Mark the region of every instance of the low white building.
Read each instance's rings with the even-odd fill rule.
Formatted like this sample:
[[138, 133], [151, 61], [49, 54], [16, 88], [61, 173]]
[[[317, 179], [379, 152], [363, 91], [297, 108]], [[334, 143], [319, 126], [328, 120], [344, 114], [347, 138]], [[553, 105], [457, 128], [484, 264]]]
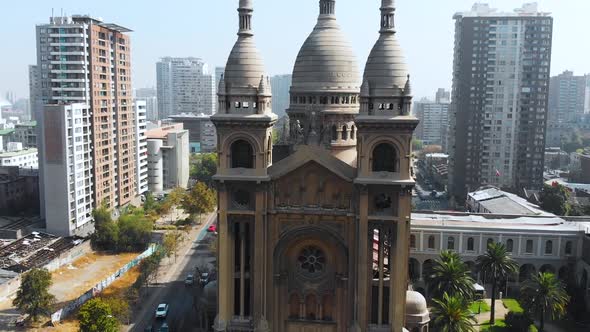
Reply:
[[38, 169], [38, 153], [36, 148], [24, 148], [22, 143], [11, 142], [7, 144], [6, 151], [0, 153], [0, 166], [17, 166], [21, 168]]
[[176, 187], [187, 188], [189, 176], [189, 132], [183, 129], [182, 123], [175, 123], [146, 131], [147, 143], [148, 183], [149, 192], [162, 192]]
[[505, 292], [517, 289], [519, 284], [538, 271], [555, 273], [560, 279], [564, 280], [573, 274], [586, 289], [590, 289], [588, 278], [590, 267], [584, 261], [585, 248], [590, 242], [587, 237], [590, 232], [590, 222], [570, 222], [555, 216], [503, 216], [488, 214], [445, 213], [412, 213], [410, 244], [409, 276], [416, 290], [427, 295], [427, 288], [424, 281], [440, 252], [446, 250], [457, 252], [472, 270], [474, 279], [481, 283], [483, 277], [476, 272], [476, 258], [486, 252], [488, 243], [499, 242], [504, 244], [511, 256], [519, 265], [518, 275], [511, 276]]
[[502, 215], [536, 215], [553, 216], [555, 215], [541, 209], [539, 206], [531, 203], [525, 199], [511, 193], [506, 192], [494, 187], [489, 186], [481, 188], [477, 191], [468, 193], [466, 204], [469, 212], [478, 213], [488, 213]]

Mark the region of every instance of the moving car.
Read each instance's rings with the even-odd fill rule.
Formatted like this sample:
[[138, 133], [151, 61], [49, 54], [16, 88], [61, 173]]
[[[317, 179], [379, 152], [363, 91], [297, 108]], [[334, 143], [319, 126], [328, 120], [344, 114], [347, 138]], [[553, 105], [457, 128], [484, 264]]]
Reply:
[[209, 273], [204, 272], [206, 273], [201, 273], [199, 283], [200, 281], [201, 286], [205, 286], [209, 281]]
[[194, 278], [193, 274], [188, 274], [185, 279], [184, 283], [188, 286], [192, 286], [194, 283]]
[[164, 303], [160, 303], [162, 304], [159, 304], [156, 310], [155, 315], [156, 318], [166, 318], [168, 311], [169, 307], [168, 304]]
[[209, 226], [207, 230], [207, 232], [217, 232], [217, 229], [216, 224], [213, 224]]
[[165, 321], [161, 326], [159, 330], [159, 332], [169, 332], [169, 328], [167, 323]]

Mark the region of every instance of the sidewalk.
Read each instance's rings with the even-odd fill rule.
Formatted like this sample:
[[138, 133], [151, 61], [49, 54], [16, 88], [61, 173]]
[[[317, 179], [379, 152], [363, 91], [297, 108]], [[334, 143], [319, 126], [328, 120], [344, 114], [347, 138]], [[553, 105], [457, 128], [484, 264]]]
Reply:
[[[178, 279], [182, 269], [190, 259], [189, 251], [193, 250], [193, 246], [197, 238], [202, 237], [201, 234], [204, 233], [210, 224], [216, 220], [217, 212], [215, 211], [207, 216], [202, 224], [191, 230], [185, 240], [180, 247], [178, 257], [181, 258], [174, 262], [174, 258], [168, 258], [163, 261], [167, 263], [161, 265], [158, 271], [157, 285], [167, 284]], [[141, 309], [133, 313], [134, 320], [139, 320], [145, 317], [150, 317], [154, 308], [160, 301], [164, 293], [168, 289], [165, 287], [154, 287], [147, 296], [141, 299]], [[122, 331], [132, 331], [138, 321], [134, 321], [132, 324], [122, 327]]]
[[[504, 307], [502, 300], [497, 299], [495, 302], [495, 319], [504, 319], [504, 317], [509, 313], [508, 309]], [[479, 331], [482, 323], [489, 321], [491, 312], [487, 312], [479, 314], [475, 315], [475, 318], [477, 322], [475, 326], [476, 330]], [[491, 299], [488, 298], [483, 300], [490, 306], [491, 309]]]

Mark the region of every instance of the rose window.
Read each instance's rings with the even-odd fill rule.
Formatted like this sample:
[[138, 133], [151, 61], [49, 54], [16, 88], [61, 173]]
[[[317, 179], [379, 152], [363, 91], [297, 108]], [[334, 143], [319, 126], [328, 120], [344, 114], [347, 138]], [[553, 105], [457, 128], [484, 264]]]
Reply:
[[314, 246], [310, 246], [303, 249], [299, 255], [298, 258], [299, 267], [300, 271], [307, 275], [311, 276], [315, 276], [325, 271], [325, 265], [326, 261], [325, 256], [322, 250]]

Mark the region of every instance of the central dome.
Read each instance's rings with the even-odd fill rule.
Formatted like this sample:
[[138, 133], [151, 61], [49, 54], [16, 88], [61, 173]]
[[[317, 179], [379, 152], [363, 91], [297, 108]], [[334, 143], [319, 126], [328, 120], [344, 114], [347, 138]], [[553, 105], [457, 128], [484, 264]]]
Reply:
[[322, 7], [316, 26], [303, 45], [298, 54], [293, 71], [291, 92], [314, 92], [327, 91], [358, 92], [360, 88], [360, 77], [357, 60], [353, 53], [352, 48], [341, 31], [333, 11], [324, 11]]

